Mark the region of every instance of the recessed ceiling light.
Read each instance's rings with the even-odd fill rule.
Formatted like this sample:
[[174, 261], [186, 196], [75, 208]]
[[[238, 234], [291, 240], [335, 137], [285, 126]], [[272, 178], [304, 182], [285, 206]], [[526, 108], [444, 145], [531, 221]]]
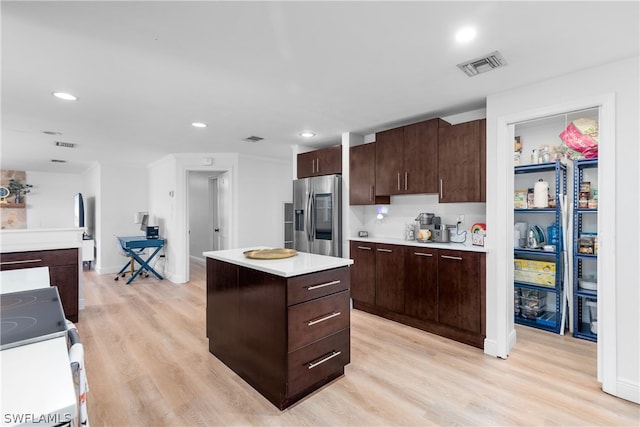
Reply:
[[192, 125], [193, 127], [200, 128], [206, 128], [207, 126], [207, 124], [200, 122], [193, 122]]
[[314, 132], [308, 131], [304, 131], [300, 133], [300, 137], [301, 136], [305, 138], [310, 138], [315, 136], [316, 134]]
[[472, 40], [476, 37], [476, 29], [472, 27], [467, 27], [460, 29], [456, 34], [456, 40], [460, 43], [466, 43]]
[[71, 94], [63, 92], [53, 92], [52, 95], [60, 99], [71, 101], [74, 101], [78, 99], [77, 97]]

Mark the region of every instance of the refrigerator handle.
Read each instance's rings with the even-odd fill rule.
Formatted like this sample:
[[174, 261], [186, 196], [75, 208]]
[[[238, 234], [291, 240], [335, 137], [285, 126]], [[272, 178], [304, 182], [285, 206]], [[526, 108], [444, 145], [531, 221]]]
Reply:
[[313, 191], [310, 192], [309, 203], [309, 211], [308, 209], [309, 217], [309, 221], [310, 225], [309, 232], [309, 241], [312, 242], [314, 241], [315, 233], [315, 223], [314, 219], [315, 215], [314, 208], [315, 210], [315, 195]]
[[308, 195], [306, 210], [307, 208], [307, 215], [305, 223], [305, 228], [308, 241], [311, 242], [312, 240], [312, 205], [312, 192], [310, 191]]

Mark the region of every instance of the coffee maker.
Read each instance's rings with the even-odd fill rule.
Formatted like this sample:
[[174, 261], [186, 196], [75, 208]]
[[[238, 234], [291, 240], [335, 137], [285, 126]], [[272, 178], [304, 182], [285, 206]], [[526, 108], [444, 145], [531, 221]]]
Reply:
[[[418, 236], [418, 241], [425, 242], [449, 242], [449, 231], [446, 225], [441, 223], [441, 218], [432, 213], [420, 213], [416, 219], [416, 231], [415, 235]], [[421, 233], [420, 230], [429, 230], [425, 233]], [[420, 238], [420, 236], [427, 237], [429, 238]]]

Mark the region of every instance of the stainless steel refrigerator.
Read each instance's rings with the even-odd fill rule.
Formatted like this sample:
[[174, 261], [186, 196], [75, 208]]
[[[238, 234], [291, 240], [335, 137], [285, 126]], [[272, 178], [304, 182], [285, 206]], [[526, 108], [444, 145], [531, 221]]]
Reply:
[[342, 256], [342, 184], [340, 175], [321, 176], [294, 180], [293, 187], [294, 233], [294, 247], [297, 251], [340, 257]]

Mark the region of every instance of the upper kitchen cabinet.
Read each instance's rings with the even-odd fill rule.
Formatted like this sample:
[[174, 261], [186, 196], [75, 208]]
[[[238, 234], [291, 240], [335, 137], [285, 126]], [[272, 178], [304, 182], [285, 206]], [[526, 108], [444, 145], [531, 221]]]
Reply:
[[464, 202], [484, 202], [486, 198], [486, 158], [486, 120], [482, 119], [445, 127], [439, 128], [438, 162], [439, 180], [439, 203]]
[[297, 159], [297, 178], [303, 178], [323, 175], [338, 174], [342, 174], [342, 150], [340, 145], [298, 154]]
[[351, 205], [390, 204], [390, 196], [376, 196], [375, 186], [376, 172], [376, 142], [355, 146], [350, 148], [349, 162], [350, 172], [350, 179], [349, 192]]
[[438, 189], [438, 163], [439, 129], [449, 127], [449, 123], [437, 118], [377, 133], [376, 138], [376, 182], [375, 189], [376, 195], [387, 195], [437, 193]]

